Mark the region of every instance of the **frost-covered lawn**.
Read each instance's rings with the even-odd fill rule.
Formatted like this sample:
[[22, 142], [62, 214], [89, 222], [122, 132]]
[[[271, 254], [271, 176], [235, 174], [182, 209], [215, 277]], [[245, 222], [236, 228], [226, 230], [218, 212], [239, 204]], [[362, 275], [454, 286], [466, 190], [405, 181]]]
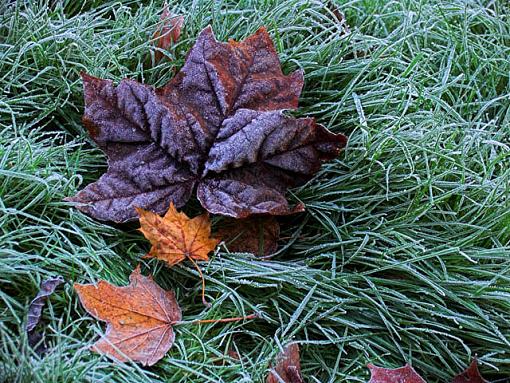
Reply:
[[[367, 382], [367, 362], [394, 368], [409, 361], [429, 382], [444, 381], [462, 370], [476, 353], [486, 378], [501, 379], [510, 377], [510, 17], [510, 7], [503, 1], [418, 1], [356, 0], [340, 3], [353, 32], [345, 37], [325, 2], [288, 0], [192, 1], [170, 2], [171, 8], [186, 16], [185, 29], [174, 59], [150, 66], [151, 38], [159, 19], [161, 3], [78, 1], [24, 2], [0, 1], [0, 382], [262, 382], [279, 347], [293, 340], [301, 343], [303, 372], [307, 382]], [[264, 24], [274, 39], [286, 73], [301, 67], [305, 72], [305, 85], [299, 115], [312, 115], [330, 129], [350, 136], [349, 146], [338, 159], [327, 164], [309, 184], [288, 194], [291, 201], [304, 201], [308, 212], [284, 219], [280, 253], [270, 261], [220, 250], [203, 269], [211, 308], [202, 306], [200, 281], [192, 265], [167, 269], [161, 263], [144, 261], [162, 287], [175, 289], [186, 319], [209, 319], [261, 312], [264, 318], [241, 323], [178, 326], [176, 343], [164, 359], [149, 369], [133, 364], [118, 365], [87, 350], [104, 328], [83, 311], [71, 282], [89, 283], [102, 279], [121, 285], [149, 247], [135, 225], [113, 226], [94, 221], [61, 201], [100, 176], [107, 166], [105, 158], [87, 136], [80, 121], [83, 105], [80, 71], [115, 80], [127, 77], [162, 86], [180, 66], [200, 30], [211, 23], [219, 40], [242, 39]], [[68, 283], [53, 295], [44, 313], [48, 354], [38, 358], [28, 346], [23, 330], [27, 307], [42, 279], [61, 274]], [[195, 200], [184, 210], [191, 215], [198, 214], [201, 206]], [[243, 356], [240, 361], [223, 357], [231, 347]]]

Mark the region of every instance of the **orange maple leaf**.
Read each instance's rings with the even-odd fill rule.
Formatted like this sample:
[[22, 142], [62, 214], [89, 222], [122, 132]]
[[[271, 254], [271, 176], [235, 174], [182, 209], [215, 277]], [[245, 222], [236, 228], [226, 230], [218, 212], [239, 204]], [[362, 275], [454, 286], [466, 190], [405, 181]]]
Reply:
[[191, 261], [199, 273], [202, 279], [202, 301], [207, 305], [205, 298], [205, 283], [202, 272], [195, 261], [209, 261], [208, 254], [217, 247], [220, 240], [211, 237], [211, 226], [208, 214], [206, 213], [190, 219], [186, 214], [177, 211], [172, 202], [169, 209], [163, 218], [152, 212], [137, 208], [136, 209], [140, 217], [140, 230], [151, 243], [153, 246], [145, 258], [156, 258], [165, 261], [170, 267], [187, 259]]
[[108, 323], [105, 335], [91, 347], [93, 351], [110, 356], [122, 362], [130, 360], [140, 362], [144, 365], [150, 366], [154, 364], [164, 356], [174, 343], [175, 337], [173, 326], [184, 324], [217, 323], [235, 322], [257, 318], [256, 314], [238, 317], [198, 320], [187, 322], [182, 322], [181, 310], [172, 291], [165, 291], [154, 282], [151, 276], [146, 277], [142, 275], [139, 266], [130, 275], [130, 285], [123, 287], [114, 286], [103, 280], [95, 284], [73, 284], [86, 311], [96, 318]]
[[108, 322], [105, 336], [92, 346], [92, 350], [102, 354], [108, 355], [120, 361], [138, 361], [145, 365], [153, 365], [166, 354], [174, 342], [175, 336], [172, 326], [178, 323], [181, 319], [181, 311], [173, 292], [164, 290], [156, 284], [150, 276], [146, 277], [141, 274], [140, 267], [137, 267], [130, 276], [130, 285], [123, 287], [115, 286], [101, 280], [97, 285], [91, 284], [73, 284], [84, 307], [95, 318]]

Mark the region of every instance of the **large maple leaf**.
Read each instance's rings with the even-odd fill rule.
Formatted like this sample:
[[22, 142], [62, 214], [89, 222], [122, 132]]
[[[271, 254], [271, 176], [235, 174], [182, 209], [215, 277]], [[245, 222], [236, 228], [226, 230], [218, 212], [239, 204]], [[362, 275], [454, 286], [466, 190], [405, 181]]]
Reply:
[[279, 60], [271, 39], [264, 27], [242, 42], [223, 43], [216, 41], [211, 28], [207, 27], [201, 32], [182, 69], [165, 87], [157, 89], [125, 78], [115, 87], [112, 82], [83, 74], [85, 102], [84, 124], [95, 141], [108, 156], [108, 171], [69, 200], [80, 203], [78, 208], [97, 219], [123, 222], [137, 218], [135, 206], [161, 214], [167, 210], [171, 201], [178, 207], [183, 206], [196, 188], [198, 198], [205, 209], [212, 213], [242, 218], [255, 214], [283, 215], [302, 210], [302, 206], [290, 207], [285, 197], [287, 188], [304, 184], [320, 167], [321, 161], [334, 158], [346, 144], [346, 136], [332, 133], [311, 118], [294, 118], [284, 115], [283, 110], [296, 108], [303, 83], [303, 75], [300, 70], [286, 76], [282, 73]]
[[162, 358], [173, 344], [175, 337], [173, 326], [181, 320], [181, 311], [178, 305], [173, 292], [164, 290], [155, 283], [152, 278], [143, 276], [138, 266], [130, 276], [130, 285], [123, 287], [119, 287], [112, 285], [105, 281], [99, 281], [98, 285], [88, 284], [75, 284], [74, 286], [85, 309], [96, 318], [108, 322], [106, 333], [104, 337], [93, 345], [92, 350], [115, 358], [120, 361], [134, 360], [140, 362], [144, 365], [152, 365]]

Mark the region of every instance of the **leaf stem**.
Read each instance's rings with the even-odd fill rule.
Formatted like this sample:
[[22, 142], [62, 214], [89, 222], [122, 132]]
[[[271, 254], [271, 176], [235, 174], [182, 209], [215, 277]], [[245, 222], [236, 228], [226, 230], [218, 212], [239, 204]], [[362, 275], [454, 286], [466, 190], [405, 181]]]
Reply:
[[183, 321], [176, 321], [169, 323], [172, 325], [196, 324], [209, 323], [221, 323], [234, 322], [258, 318], [258, 315], [256, 313], [240, 317], [236, 317], [217, 319], [205, 319], [201, 320]]
[[192, 262], [199, 274], [201, 278], [202, 284], [202, 293], [201, 295], [203, 304], [208, 307], [211, 307], [211, 304], [205, 300], [205, 280], [202, 272], [198, 265], [193, 259], [192, 257], [188, 256], [186, 257]]

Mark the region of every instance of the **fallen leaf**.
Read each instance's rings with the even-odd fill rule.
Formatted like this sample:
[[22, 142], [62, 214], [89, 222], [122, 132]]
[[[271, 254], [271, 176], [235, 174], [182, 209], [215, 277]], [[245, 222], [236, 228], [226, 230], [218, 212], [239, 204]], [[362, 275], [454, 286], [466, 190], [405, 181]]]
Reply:
[[229, 349], [227, 353], [228, 356], [232, 359], [236, 360], [240, 360], [241, 358], [238, 352], [232, 349]]
[[265, 383], [281, 383], [281, 381], [288, 383], [304, 383], [301, 374], [300, 358], [299, 353], [299, 345], [295, 343], [286, 347], [284, 351], [278, 355], [276, 365], [271, 371]]
[[267, 256], [273, 254], [277, 249], [277, 242], [279, 238], [280, 228], [278, 221], [273, 217], [254, 217], [240, 220], [230, 219], [223, 220], [219, 229], [216, 235], [224, 240], [229, 250], [233, 252], [245, 252], [260, 256]]
[[469, 367], [463, 372], [458, 375], [453, 379], [452, 383], [488, 383], [481, 375], [478, 369], [477, 365], [477, 361], [476, 356], [472, 361]]
[[344, 14], [340, 9], [333, 1], [329, 1], [327, 5], [328, 9], [330, 10], [338, 24], [342, 28], [342, 32], [341, 35], [344, 36], [350, 35], [351, 31]]
[[64, 282], [63, 278], [60, 276], [56, 278], [51, 278], [43, 281], [40, 286], [40, 290], [36, 296], [31, 302], [28, 309], [27, 323], [26, 327], [26, 331], [33, 331], [39, 322], [41, 318], [42, 310], [48, 297], [54, 292], [56, 288]]
[[286, 189], [306, 183], [319, 169], [322, 161], [335, 158], [346, 144], [347, 138], [340, 134], [334, 134], [310, 118], [292, 118], [282, 112], [287, 109], [296, 109], [303, 84], [303, 74], [300, 70], [284, 76], [270, 36], [264, 27], [242, 42], [221, 43], [216, 41], [211, 28], [207, 27], [200, 34], [181, 71], [164, 88], [156, 89], [125, 78], [117, 87], [110, 81], [83, 74], [85, 105], [83, 121], [91, 136], [108, 157], [108, 171], [69, 200], [78, 203], [77, 208], [97, 219], [123, 222], [137, 218], [134, 206], [164, 214], [171, 201], [179, 208], [186, 203], [196, 188], [198, 198], [204, 208], [212, 213], [241, 218], [256, 214], [284, 215], [303, 210], [303, 206], [290, 207], [285, 197]]
[[224, 366], [225, 365], [227, 361], [235, 360], [238, 361], [241, 359], [239, 353], [230, 348], [227, 352], [223, 357], [218, 357], [213, 360], [213, 364], [220, 366]]
[[[58, 277], [45, 280], [41, 283], [39, 292], [29, 305], [27, 319], [26, 330], [30, 347], [34, 347], [42, 338], [42, 334], [35, 331], [36, 327], [40, 322], [43, 308], [47, 299], [55, 290], [58, 286], [65, 282], [61, 276]], [[41, 355], [45, 350], [45, 346], [41, 344], [36, 350]]]
[[143, 365], [151, 366], [161, 359], [173, 345], [175, 338], [173, 326], [187, 324], [226, 323], [258, 318], [258, 314], [252, 314], [245, 316], [228, 318], [195, 320], [186, 322], [181, 321], [182, 317], [181, 310], [172, 291], [165, 291], [154, 282], [151, 276], [146, 277], [141, 274], [140, 265], [130, 275], [130, 282], [128, 286], [120, 287], [112, 285], [102, 279], [97, 285], [91, 284], [73, 284], [80, 300], [87, 312], [97, 319], [107, 322], [107, 328], [104, 336], [91, 347], [93, 351], [109, 356], [124, 363], [129, 360], [139, 362]]
[[168, 50], [179, 40], [182, 27], [184, 23], [184, 16], [180, 15], [175, 15], [170, 12], [168, 4], [165, 2], [160, 20], [161, 22], [161, 27], [154, 33], [153, 39], [156, 40], [156, 47], [160, 49], [155, 51], [155, 63], [159, 62], [165, 55], [160, 50]]
[[395, 369], [387, 369], [382, 367], [378, 367], [371, 364], [369, 364], [368, 367], [371, 373], [371, 380], [367, 383], [426, 383], [424, 379], [420, 377], [414, 369], [408, 363], [403, 367]]
[[171, 267], [187, 258], [198, 261], [209, 261], [208, 254], [216, 248], [220, 240], [211, 237], [211, 224], [207, 213], [198, 216], [190, 219], [184, 212], [178, 212], [172, 202], [167, 212], [163, 217], [140, 208], [136, 208], [140, 218], [140, 230], [151, 243], [152, 247], [147, 256], [156, 258], [164, 261]]
[[155, 283], [151, 277], [146, 277], [141, 274], [140, 267], [137, 267], [130, 276], [130, 284], [125, 287], [119, 287], [112, 285], [105, 281], [99, 281], [98, 285], [88, 284], [73, 284], [84, 307], [92, 316], [108, 323], [105, 336], [91, 347], [93, 351], [110, 356], [120, 361], [134, 360], [149, 366], [154, 364], [164, 356], [173, 344], [175, 336], [172, 326], [181, 320], [181, 311], [177, 303], [173, 292], [164, 290]]
[[220, 241], [211, 237], [211, 227], [208, 214], [206, 213], [191, 219], [183, 213], [176, 210], [172, 202], [167, 212], [163, 218], [157, 214], [136, 207], [136, 209], [140, 217], [140, 230], [151, 243], [152, 247], [146, 257], [149, 258], [156, 258], [165, 261], [170, 267], [187, 259], [192, 262], [202, 278], [202, 301], [207, 305], [205, 298], [205, 282], [201, 271], [195, 261], [209, 261], [208, 254], [217, 246]]

